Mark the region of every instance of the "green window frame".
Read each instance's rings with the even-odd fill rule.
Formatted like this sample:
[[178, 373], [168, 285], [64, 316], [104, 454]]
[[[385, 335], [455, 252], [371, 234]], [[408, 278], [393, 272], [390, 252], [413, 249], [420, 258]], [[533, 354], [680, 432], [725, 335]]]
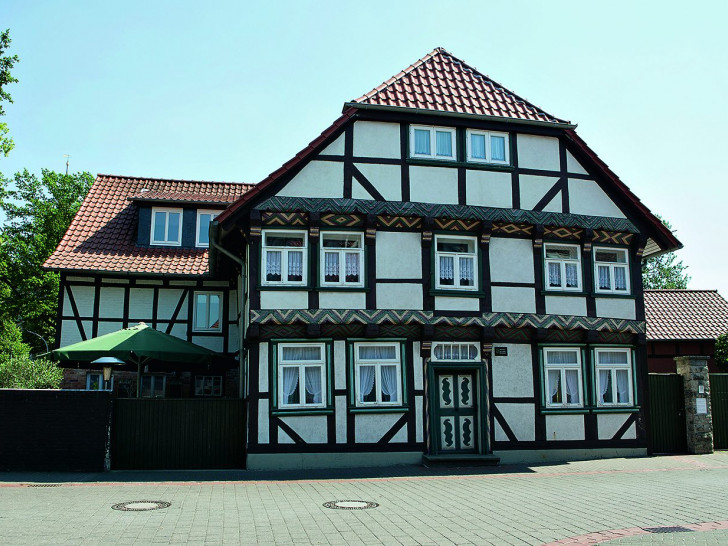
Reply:
[[[592, 399], [597, 410], [611, 410], [618, 411], [624, 409], [631, 409], [638, 408], [636, 373], [636, 353], [633, 347], [629, 346], [603, 345], [591, 345], [592, 385]], [[615, 358], [610, 362], [601, 359], [601, 355], [608, 353], [626, 355], [626, 362], [621, 362], [621, 359]], [[626, 389], [627, 402], [622, 401]], [[622, 373], [626, 373], [627, 377], [623, 379]]]
[[[347, 341], [347, 357], [349, 400], [349, 411], [353, 413], [376, 413], [399, 412], [408, 411], [407, 398], [406, 369], [407, 363], [404, 339], [357, 339]], [[394, 350], [394, 359], [385, 354], [389, 351], [383, 350], [381, 355], [366, 354], [360, 349], [369, 347], [386, 349], [393, 346]], [[367, 395], [374, 394], [374, 400], [367, 401], [360, 396], [362, 379], [370, 386]], [[392, 389], [395, 379], [397, 387], [396, 401], [383, 400], [387, 395], [386, 391]], [[395, 377], [388, 370], [392, 367], [396, 368]], [[362, 368], [367, 368], [367, 377], [361, 377], [365, 372]]]
[[[584, 413], [588, 411], [589, 403], [587, 396], [589, 392], [586, 381], [586, 367], [587, 353], [583, 345], [563, 344], [539, 345], [539, 355], [541, 394], [541, 405], [542, 413]], [[572, 362], [568, 359], [560, 363], [555, 358], [551, 360], [550, 355], [555, 356], [560, 353], [572, 353], [576, 355], [576, 363]], [[570, 372], [577, 372], [576, 385], [578, 392], [578, 402], [569, 402], [569, 399], [575, 396], [568, 391], [575, 386]]]
[[[292, 415], [311, 415], [333, 413], [333, 341], [329, 339], [278, 339], [270, 341], [269, 354], [269, 390], [271, 398], [271, 411], [273, 415], [279, 414]], [[306, 368], [321, 367], [321, 402], [317, 403], [312, 400], [309, 404], [305, 399], [309, 394], [306, 388]], [[299, 403], [282, 403], [284, 383], [283, 374], [283, 368], [299, 370], [295, 390], [299, 397]], [[284, 348], [308, 348], [321, 347], [321, 357], [315, 360], [286, 360], [283, 356]]]

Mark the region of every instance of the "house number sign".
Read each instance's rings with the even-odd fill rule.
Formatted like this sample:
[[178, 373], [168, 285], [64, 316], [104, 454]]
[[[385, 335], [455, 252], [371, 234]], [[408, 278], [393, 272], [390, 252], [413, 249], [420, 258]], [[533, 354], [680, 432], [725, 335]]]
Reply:
[[494, 348], [495, 356], [507, 356], [508, 354], [507, 347], [496, 347]]

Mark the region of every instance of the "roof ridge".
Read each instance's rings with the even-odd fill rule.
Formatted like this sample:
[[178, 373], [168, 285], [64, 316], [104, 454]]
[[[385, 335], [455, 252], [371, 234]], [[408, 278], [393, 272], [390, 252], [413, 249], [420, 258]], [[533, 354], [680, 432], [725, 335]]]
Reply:
[[132, 180], [150, 181], [171, 182], [201, 183], [204, 184], [224, 184], [248, 186], [254, 187], [255, 183], [251, 183], [228, 181], [198, 180], [190, 179], [150, 177], [134, 176], [118, 175], [101, 173], [97, 173], [97, 178], [103, 177], [108, 178], [112, 178]]
[[718, 292], [718, 289], [680, 289], [670, 288], [668, 289], [645, 289], [644, 292], [675, 292], [679, 293], [692, 292]]

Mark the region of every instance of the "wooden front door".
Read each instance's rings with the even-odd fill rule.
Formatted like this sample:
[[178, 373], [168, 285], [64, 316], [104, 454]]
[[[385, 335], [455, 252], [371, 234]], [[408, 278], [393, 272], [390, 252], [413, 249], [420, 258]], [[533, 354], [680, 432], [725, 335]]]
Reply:
[[437, 373], [436, 378], [437, 395], [435, 401], [437, 437], [438, 451], [442, 453], [455, 452], [478, 452], [478, 425], [477, 374], [473, 371], [445, 371]]

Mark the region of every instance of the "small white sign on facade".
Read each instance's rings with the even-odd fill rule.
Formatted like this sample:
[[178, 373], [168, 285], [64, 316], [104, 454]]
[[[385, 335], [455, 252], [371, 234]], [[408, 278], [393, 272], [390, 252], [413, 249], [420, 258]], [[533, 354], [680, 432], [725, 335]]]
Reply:
[[697, 398], [696, 401], [696, 408], [697, 414], [707, 414], [707, 399], [705, 398]]

